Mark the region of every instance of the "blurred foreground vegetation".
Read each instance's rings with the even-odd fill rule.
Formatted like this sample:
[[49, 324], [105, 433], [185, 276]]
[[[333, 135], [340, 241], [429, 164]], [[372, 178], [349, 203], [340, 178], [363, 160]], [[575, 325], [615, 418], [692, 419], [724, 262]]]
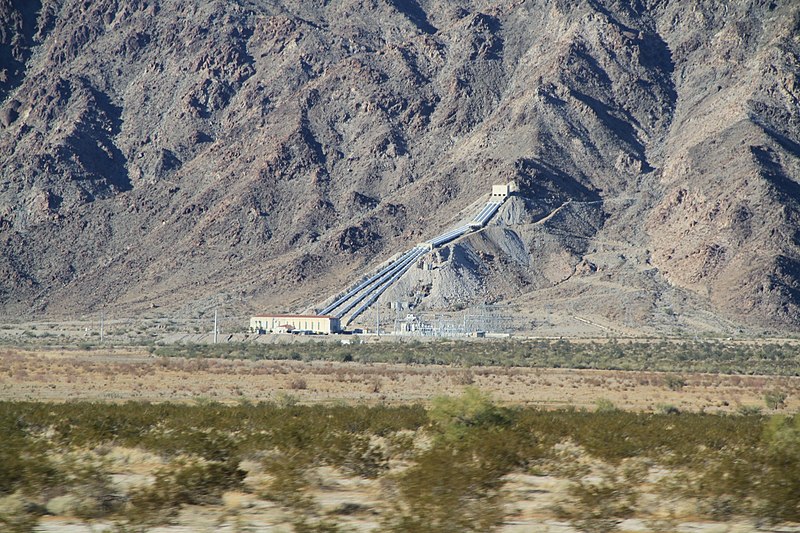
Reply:
[[[313, 496], [314, 470], [326, 466], [353, 478], [379, 481], [381, 504], [371, 512], [381, 531], [490, 531], [510, 517], [504, 487], [510, 474], [559, 477], [569, 483], [569, 498], [552, 508], [552, 513], [583, 531], [613, 531], [624, 518], [635, 516], [650, 519], [654, 530], [670, 531], [670, 520], [645, 505], [644, 493], [661, 502], [690, 501], [693, 515], [723, 521], [739, 516], [758, 524], [800, 520], [800, 418], [692, 413], [664, 414], [622, 412], [606, 402], [594, 412], [498, 406], [476, 389], [467, 388], [462, 396], [437, 398], [428, 410], [420, 406], [295, 405], [289, 396], [277, 403], [226, 405], [204, 402], [194, 405], [130, 403], [125, 404], [0, 402], [0, 531], [31, 531], [44, 514], [70, 515], [88, 522], [112, 523], [117, 531], [141, 531], [172, 520], [183, 506], [220, 504], [225, 493], [236, 490], [279, 505], [295, 531], [340, 531], [339, 515], [359, 512], [359, 508], [323, 513]], [[122, 462], [120, 450], [134, 450], [154, 466], [146, 482], [125, 487], [112, 480], [133, 462], [129, 451]]]

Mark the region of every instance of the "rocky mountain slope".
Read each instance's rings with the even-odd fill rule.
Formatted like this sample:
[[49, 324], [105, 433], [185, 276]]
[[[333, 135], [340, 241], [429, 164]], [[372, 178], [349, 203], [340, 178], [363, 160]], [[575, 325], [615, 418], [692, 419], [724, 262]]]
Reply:
[[515, 181], [521, 190], [489, 228], [437, 253], [404, 279], [399, 297], [417, 296], [425, 306], [440, 309], [499, 300], [525, 308], [543, 302], [639, 326], [695, 308], [744, 324], [796, 330], [800, 325], [800, 15], [797, 1], [779, 1], [359, 0], [304, 2], [297, 0], [0, 0], [0, 310], [4, 316], [98, 312], [101, 308], [134, 315], [154, 305], [178, 311], [225, 305], [235, 310], [298, 309], [324, 299], [375, 263], [452, 225], [496, 183]]

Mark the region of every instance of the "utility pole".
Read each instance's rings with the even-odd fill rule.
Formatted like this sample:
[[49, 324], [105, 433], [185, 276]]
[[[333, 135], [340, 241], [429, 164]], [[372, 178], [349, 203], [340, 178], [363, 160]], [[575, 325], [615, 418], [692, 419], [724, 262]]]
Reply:
[[217, 342], [217, 310], [215, 307], [214, 320], [214, 328], [213, 343], [216, 344]]
[[101, 311], [100, 322], [100, 340], [101, 344], [103, 342], [104, 332], [104, 313], [105, 312]]

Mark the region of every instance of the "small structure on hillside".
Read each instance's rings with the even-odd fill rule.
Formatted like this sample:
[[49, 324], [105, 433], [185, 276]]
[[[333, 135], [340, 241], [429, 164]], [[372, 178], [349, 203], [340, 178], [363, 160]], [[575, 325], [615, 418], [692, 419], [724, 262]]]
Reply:
[[492, 186], [492, 190], [491, 197], [492, 200], [499, 199], [504, 199], [509, 196], [512, 192], [516, 192], [517, 188], [516, 183], [511, 182], [506, 184], [496, 184]]
[[265, 315], [253, 316], [250, 321], [250, 332], [260, 334], [269, 333], [324, 334], [337, 333], [341, 331], [340, 320], [336, 317], [328, 315]]

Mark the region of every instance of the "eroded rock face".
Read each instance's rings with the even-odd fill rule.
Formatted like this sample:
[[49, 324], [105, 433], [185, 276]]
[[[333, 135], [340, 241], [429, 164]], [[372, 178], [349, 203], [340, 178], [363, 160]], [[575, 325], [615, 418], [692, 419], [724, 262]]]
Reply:
[[[36, 311], [57, 314], [113, 306], [125, 315], [156, 304], [168, 308], [203, 306], [206, 299], [225, 300], [242, 309], [303, 307], [333, 292], [375, 260], [405, 248], [447, 227], [492, 184], [517, 180], [521, 196], [501, 213], [508, 231], [489, 230], [465, 243], [455, 270], [441, 275], [442, 285], [464, 279], [467, 290], [442, 290], [431, 273], [431, 305], [514, 299], [553, 287], [589, 294], [604, 282], [658, 295], [649, 305], [671, 291], [689, 291], [723, 315], [754, 324], [797, 328], [800, 323], [800, 225], [800, 59], [798, 5], [792, 2], [700, 2], [588, 3], [559, 0], [432, 2], [309, 2], [152, 0], [6, 2], [0, 1], [0, 299], [3, 313]], [[635, 301], [637, 319], [647, 321], [648, 307], [630, 295], [613, 300], [604, 293], [597, 311], [613, 318]]]

